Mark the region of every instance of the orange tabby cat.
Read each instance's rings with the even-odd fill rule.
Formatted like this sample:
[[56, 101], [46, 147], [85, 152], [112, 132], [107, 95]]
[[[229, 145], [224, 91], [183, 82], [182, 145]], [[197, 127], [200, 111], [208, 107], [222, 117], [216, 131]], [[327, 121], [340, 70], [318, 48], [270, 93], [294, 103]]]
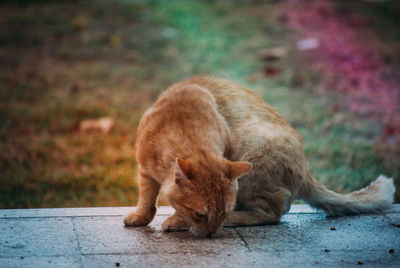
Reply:
[[[175, 102], [175, 116], [183, 119], [170, 126], [166, 126], [162, 133], [157, 128], [145, 136], [143, 131], [153, 118], [149, 117], [155, 110], [146, 113], [139, 127], [138, 150], [138, 160], [141, 171], [146, 163], [146, 171], [153, 170], [152, 177], [141, 172], [140, 190], [141, 196], [137, 212], [126, 216], [125, 225], [144, 225], [151, 221], [155, 212], [155, 202], [159, 188], [163, 181], [153, 179], [153, 184], [143, 183], [143, 177], [148, 179], [170, 175], [166, 189], [167, 198], [176, 209], [176, 214], [168, 219], [163, 226], [163, 230], [183, 230], [192, 225], [198, 233], [205, 234], [211, 220], [218, 222], [217, 226], [221, 226], [223, 221], [226, 226], [239, 225], [256, 225], [278, 222], [284, 213], [288, 211], [293, 199], [302, 199], [312, 206], [325, 210], [331, 216], [373, 212], [385, 209], [392, 204], [395, 188], [392, 180], [381, 176], [367, 187], [359, 191], [344, 195], [328, 190], [308, 172], [302, 145], [302, 139], [280, 115], [252, 92], [228, 80], [206, 77], [196, 77], [174, 85], [159, 99], [155, 106], [163, 101]], [[223, 144], [222, 139], [227, 143], [220, 147], [219, 161], [223, 155], [232, 161], [238, 161], [240, 167], [234, 177], [240, 176], [235, 209], [233, 210], [236, 190], [235, 185], [221, 187], [222, 191], [217, 191], [214, 185], [217, 181], [226, 180], [225, 175], [216, 176], [218, 170], [226, 174], [226, 167], [217, 165], [218, 160], [212, 160], [205, 153], [198, 156], [190, 156], [196, 158], [210, 159], [206, 164], [193, 171], [192, 176], [199, 174], [203, 178], [201, 183], [193, 187], [184, 198], [182, 188], [176, 187], [179, 170], [183, 169], [179, 158], [175, 165], [171, 164], [175, 156], [170, 147], [166, 147], [162, 141], [168, 140], [174, 143], [178, 139], [180, 145], [189, 146], [196, 146], [198, 139], [208, 153], [214, 150], [216, 143]], [[189, 104], [180, 103], [181, 97], [174, 100], [178, 95], [170, 93], [185, 90], [191, 96], [195, 96], [198, 90], [208, 95], [209, 101], [216, 110], [204, 126], [203, 118], [196, 121], [198, 116], [202, 117], [194, 104], [201, 98], [197, 97]], [[196, 122], [183, 120], [187, 112], [180, 116], [179, 105], [193, 106]], [[168, 160], [170, 164], [164, 169], [155, 164], [153, 159], [159, 159], [168, 154], [172, 156]], [[176, 134], [189, 128], [191, 132], [187, 135], [196, 139], [174, 138]], [[225, 126], [217, 133], [208, 130], [213, 125]], [[205, 210], [192, 207], [195, 202], [202, 203]], [[141, 154], [145, 147], [148, 152], [157, 151], [149, 155]], [[171, 112], [160, 108], [156, 110], [162, 114]], [[210, 176], [208, 180], [204, 180], [204, 171]], [[172, 171], [175, 167], [175, 183], [174, 185]], [[152, 200], [148, 207], [143, 200]], [[219, 213], [211, 214], [211, 211], [224, 211]], [[219, 209], [222, 203], [225, 209]], [[189, 158], [189, 154], [181, 157]], [[228, 215], [225, 220], [225, 211]]]
[[137, 210], [125, 217], [125, 225], [147, 225], [153, 218], [156, 212], [156, 200], [162, 186], [166, 198], [177, 212], [163, 223], [163, 230], [175, 230], [186, 229], [191, 226], [195, 234], [208, 236], [215, 232], [222, 226], [227, 213], [234, 209], [238, 184], [236, 179], [250, 170], [251, 164], [247, 162], [232, 162], [224, 157], [229, 156], [231, 148], [229, 129], [223, 117], [218, 113], [215, 100], [209, 91], [197, 85], [187, 85], [180, 87], [174, 87], [162, 94], [153, 107], [144, 114], [138, 128], [136, 147], [136, 155], [139, 166], [139, 176], [140, 198]]

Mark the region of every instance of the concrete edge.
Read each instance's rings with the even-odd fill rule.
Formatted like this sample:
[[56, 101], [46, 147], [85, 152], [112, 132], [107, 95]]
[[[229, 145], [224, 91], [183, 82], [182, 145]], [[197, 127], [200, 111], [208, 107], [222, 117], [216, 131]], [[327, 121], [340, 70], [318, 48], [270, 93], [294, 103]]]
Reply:
[[[108, 216], [122, 216], [127, 214], [135, 209], [135, 207], [79, 207], [75, 208], [55, 208], [33, 209], [4, 209], [0, 210], [0, 218], [30, 218], [53, 217], [85, 217]], [[301, 204], [297, 204], [291, 206], [289, 213], [293, 214], [310, 213], [315, 213], [319, 214], [324, 212], [316, 210], [307, 205]], [[170, 215], [174, 213], [174, 209], [169, 206], [158, 206], [157, 216], [166, 216]], [[383, 213], [400, 213], [400, 204], [395, 204], [389, 209]]]

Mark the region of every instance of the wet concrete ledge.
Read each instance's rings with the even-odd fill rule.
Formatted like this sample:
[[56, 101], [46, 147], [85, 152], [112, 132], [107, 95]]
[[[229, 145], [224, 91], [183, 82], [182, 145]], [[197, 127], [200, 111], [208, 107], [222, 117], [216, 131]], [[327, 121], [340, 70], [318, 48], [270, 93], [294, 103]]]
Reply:
[[160, 207], [156, 217], [149, 226], [136, 228], [125, 228], [122, 223], [123, 216], [133, 209], [128, 207], [39, 209], [0, 210], [0, 267], [354, 267], [400, 267], [400, 205], [396, 205], [383, 213], [336, 218], [327, 218], [325, 214], [314, 210], [306, 205], [293, 205], [291, 211], [283, 217], [282, 222], [276, 225], [232, 228], [223, 228], [211, 239], [193, 237], [189, 232], [165, 233], [161, 231], [161, 224], [174, 210], [169, 207]]

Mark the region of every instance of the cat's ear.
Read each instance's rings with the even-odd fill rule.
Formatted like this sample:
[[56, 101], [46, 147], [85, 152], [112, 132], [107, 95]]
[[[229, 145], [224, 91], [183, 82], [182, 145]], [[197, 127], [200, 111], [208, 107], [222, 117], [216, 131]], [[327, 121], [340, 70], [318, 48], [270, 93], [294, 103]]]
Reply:
[[251, 170], [252, 166], [253, 165], [248, 162], [244, 162], [239, 161], [235, 162], [230, 162], [229, 165], [229, 178], [232, 180], [236, 179], [241, 176], [245, 174]]
[[185, 160], [177, 157], [176, 160], [175, 169], [174, 173], [175, 179], [176, 184], [180, 184], [181, 185], [189, 181], [191, 177], [191, 172], [192, 164], [190, 160]]

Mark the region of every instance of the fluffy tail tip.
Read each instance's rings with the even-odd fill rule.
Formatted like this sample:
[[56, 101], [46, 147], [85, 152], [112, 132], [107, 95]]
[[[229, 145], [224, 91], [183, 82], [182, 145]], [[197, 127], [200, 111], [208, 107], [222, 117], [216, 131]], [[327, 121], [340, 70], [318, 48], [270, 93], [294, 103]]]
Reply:
[[371, 184], [378, 186], [378, 193], [379, 193], [377, 197], [380, 197], [385, 200], [382, 203], [383, 207], [389, 207], [394, 201], [395, 186], [394, 183], [393, 178], [389, 178], [383, 175], [381, 175]]

